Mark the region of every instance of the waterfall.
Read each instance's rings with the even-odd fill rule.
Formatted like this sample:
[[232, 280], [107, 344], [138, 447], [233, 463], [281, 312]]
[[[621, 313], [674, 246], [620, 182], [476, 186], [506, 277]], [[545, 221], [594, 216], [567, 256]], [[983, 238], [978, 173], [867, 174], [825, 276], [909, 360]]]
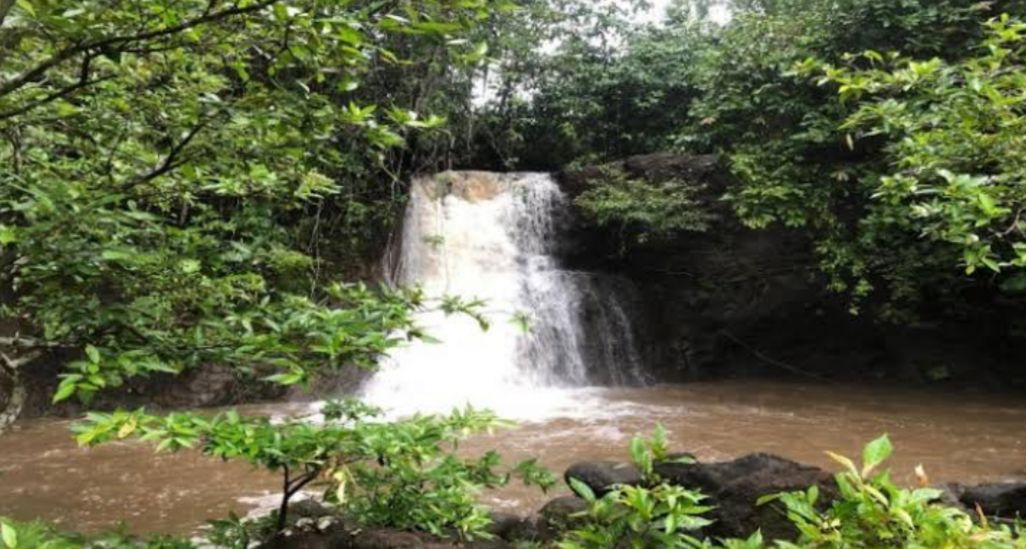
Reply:
[[[422, 287], [427, 295], [484, 300], [483, 312], [490, 325], [485, 332], [473, 318], [436, 311], [419, 314], [417, 324], [437, 342], [415, 342], [394, 352], [362, 390], [364, 399], [397, 413], [444, 412], [469, 403], [515, 417], [538, 415], [545, 405], [563, 402], [569, 389], [599, 384], [638, 384], [644, 379], [629, 313], [629, 289], [623, 280], [561, 269], [557, 256], [560, 228], [568, 213], [566, 198], [549, 174], [497, 174], [481, 172], [448, 172], [434, 177], [416, 179], [412, 187], [401, 239], [390, 255], [392, 284]], [[527, 329], [514, 319], [527, 318]]]

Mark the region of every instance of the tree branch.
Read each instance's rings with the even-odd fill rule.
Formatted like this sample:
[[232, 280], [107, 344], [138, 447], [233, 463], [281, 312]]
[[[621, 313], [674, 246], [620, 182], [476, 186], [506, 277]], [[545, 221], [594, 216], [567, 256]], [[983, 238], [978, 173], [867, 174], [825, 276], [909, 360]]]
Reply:
[[17, 420], [21, 413], [27, 400], [28, 392], [27, 388], [17, 370], [8, 375], [12, 385], [5, 404], [0, 410], [0, 435], [12, 424]]
[[[203, 15], [174, 26], [142, 32], [126, 36], [116, 36], [72, 45], [62, 49], [30, 70], [0, 84], [0, 96], [8, 95], [30, 83], [40, 79], [52, 68], [83, 53], [106, 51], [118, 48], [123, 48], [133, 43], [174, 35], [188, 29], [234, 16], [258, 12], [282, 0], [263, 0], [254, 4], [243, 7], [235, 7]], [[11, 0], [0, 0], [0, 2], [6, 2]]]
[[772, 366], [782, 369], [791, 373], [819, 380], [825, 380], [823, 376], [811, 372], [805, 371], [784, 362], [776, 360], [753, 348], [726, 330], [720, 330], [718, 333], [750, 353], [756, 358]]
[[183, 162], [175, 162], [181, 153], [198, 134], [201, 130], [207, 126], [213, 118], [213, 116], [201, 120], [188, 132], [182, 140], [175, 144], [157, 167], [146, 173], [142, 174], [131, 180], [123, 188], [129, 189], [157, 178], [170, 172], [180, 166]]
[[110, 80], [114, 76], [107, 76], [90, 80], [90, 70], [92, 61], [96, 56], [91, 53], [87, 53], [83, 58], [82, 65], [80, 69], [79, 78], [76, 83], [54, 92], [41, 99], [6, 112], [0, 113], [0, 120], [10, 118], [24, 114], [34, 109], [59, 99], [70, 95], [77, 91], [104, 81]]
[[7, 372], [10, 377], [16, 378], [21, 367], [37, 359], [43, 355], [43, 351], [39, 350], [34, 350], [24, 355], [12, 358], [5, 353], [0, 352], [0, 360], [2, 360], [2, 369]]
[[49, 342], [29, 337], [25, 337], [18, 335], [13, 336], [8, 336], [0, 337], [0, 347], [6, 347], [26, 349], [53, 349], [66, 347], [67, 345], [53, 342]]

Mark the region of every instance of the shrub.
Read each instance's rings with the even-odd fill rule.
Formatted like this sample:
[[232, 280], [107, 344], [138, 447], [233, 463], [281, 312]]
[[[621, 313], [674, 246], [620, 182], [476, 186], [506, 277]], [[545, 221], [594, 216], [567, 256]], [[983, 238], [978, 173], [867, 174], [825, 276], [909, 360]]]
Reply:
[[326, 490], [326, 499], [364, 525], [426, 531], [440, 536], [454, 532], [467, 539], [488, 537], [489, 514], [474, 500], [480, 490], [504, 485], [515, 475], [546, 488], [555, 482], [553, 477], [530, 461], [499, 473], [500, 457], [493, 452], [475, 460], [457, 457], [458, 443], [469, 435], [508, 425], [491, 413], [468, 409], [445, 416], [420, 416], [393, 422], [374, 421], [381, 411], [357, 402], [336, 402], [325, 406], [323, 424], [298, 418], [277, 422], [265, 417], [245, 417], [230, 411], [210, 418], [192, 414], [151, 415], [142, 410], [132, 412], [92, 413], [76, 429], [79, 443], [89, 445], [131, 437], [156, 443], [159, 450], [175, 451], [197, 447], [205, 454], [225, 459], [238, 459], [281, 474], [284, 486], [277, 516], [277, 530], [285, 529], [290, 499], [316, 482]]
[[[843, 470], [835, 476], [841, 497], [825, 512], [817, 511], [818, 491], [814, 486], [803, 492], [783, 493], [762, 498], [761, 503], [779, 499], [786, 507], [788, 517], [799, 530], [800, 536], [796, 543], [778, 542], [780, 548], [816, 547], [823, 548], [923, 548], [938, 549], [1026, 547], [1026, 540], [1011, 528], [1005, 526], [991, 527], [984, 518], [977, 524], [966, 512], [939, 503], [943, 491], [924, 487], [912, 489], [900, 488], [893, 483], [889, 471], [877, 469], [891, 455], [893, 448], [886, 434], [864, 448], [861, 469], [849, 458], [831, 453], [831, 457], [843, 466]], [[917, 472], [925, 485], [925, 474], [920, 467]]]

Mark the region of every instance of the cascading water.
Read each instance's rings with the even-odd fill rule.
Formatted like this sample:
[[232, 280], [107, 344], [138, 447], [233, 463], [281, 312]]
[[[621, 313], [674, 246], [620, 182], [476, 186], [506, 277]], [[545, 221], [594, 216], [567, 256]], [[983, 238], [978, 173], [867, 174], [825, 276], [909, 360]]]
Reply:
[[[576, 400], [565, 390], [599, 383], [636, 384], [642, 381], [641, 364], [619, 285], [592, 274], [561, 270], [555, 255], [560, 220], [566, 216], [566, 199], [549, 174], [496, 174], [481, 172], [451, 172], [414, 181], [400, 245], [392, 251], [392, 282], [399, 285], [420, 285], [430, 297], [449, 295], [483, 300], [490, 327], [486, 332], [472, 318], [435, 312], [420, 314], [418, 324], [439, 343], [416, 342], [396, 351], [364, 388], [364, 399], [398, 414], [417, 412], [443, 412], [468, 404], [489, 408], [511, 417], [542, 417]], [[513, 318], [520, 313], [529, 319], [526, 332]]]

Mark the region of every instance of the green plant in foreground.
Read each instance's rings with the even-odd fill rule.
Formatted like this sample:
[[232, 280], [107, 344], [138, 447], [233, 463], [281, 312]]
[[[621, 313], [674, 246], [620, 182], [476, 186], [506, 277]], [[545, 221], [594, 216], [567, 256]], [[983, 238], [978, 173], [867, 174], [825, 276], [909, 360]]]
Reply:
[[[930, 488], [904, 489], [893, 484], [889, 471], [879, 469], [894, 450], [886, 434], [864, 447], [861, 468], [847, 457], [828, 453], [845, 468], [835, 476], [840, 496], [823, 512], [819, 506], [820, 493], [816, 485], [804, 491], [768, 495], [757, 501], [759, 506], [776, 500], [784, 504], [788, 518], [799, 531], [797, 540], [765, 540], [759, 531], [746, 539], [703, 540], [700, 529], [713, 523], [702, 515], [711, 510], [699, 492], [665, 483], [654, 474], [654, 463], [667, 459], [665, 433], [661, 428], [648, 440], [637, 437], [631, 442], [631, 455], [646, 479], [643, 486], [621, 486], [599, 499], [585, 483], [571, 479], [571, 487], [590, 504], [588, 511], [579, 515], [580, 525], [566, 533], [557, 544], [558, 549], [640, 548], [659, 547], [695, 549], [760, 549], [771, 546], [780, 549], [1026, 549], [1026, 541], [1019, 525], [991, 525], [981, 513], [979, 522], [964, 511], [940, 503], [942, 491]], [[920, 469], [918, 473], [925, 484], [926, 476]]]
[[289, 500], [315, 482], [326, 488], [326, 499], [352, 518], [365, 525], [424, 531], [443, 536], [453, 531], [468, 539], [487, 537], [490, 516], [474, 499], [479, 490], [504, 485], [515, 475], [546, 488], [554, 483], [554, 478], [530, 461], [499, 474], [500, 458], [493, 452], [477, 459], [466, 459], [456, 456], [460, 441], [468, 436], [508, 425], [489, 412], [468, 409], [445, 416], [418, 416], [394, 422], [374, 421], [381, 411], [358, 402], [334, 402], [324, 407], [324, 423], [318, 424], [300, 418], [276, 422], [264, 417], [244, 417], [232, 411], [211, 417], [180, 413], [157, 417], [143, 411], [88, 414], [87, 420], [75, 427], [79, 444], [90, 445], [132, 437], [156, 443], [158, 450], [176, 451], [195, 447], [211, 457], [241, 460], [283, 475], [282, 499], [277, 514], [277, 531], [286, 527]]
[[570, 478], [571, 489], [588, 502], [589, 510], [581, 517], [583, 525], [571, 531], [557, 544], [560, 549], [596, 549], [621, 546], [633, 548], [662, 547], [672, 548], [701, 547], [701, 542], [690, 534], [712, 523], [701, 515], [712, 509], [702, 503], [706, 498], [700, 492], [659, 482], [654, 473], [654, 463], [667, 458], [665, 430], [660, 426], [649, 440], [637, 436], [632, 440], [630, 448], [633, 460], [646, 479], [653, 482], [654, 487], [636, 486], [619, 486], [599, 499], [589, 486], [574, 478]]
[[[942, 490], [930, 488], [907, 489], [896, 486], [887, 470], [880, 471], [879, 467], [892, 453], [893, 447], [886, 434], [870, 443], [864, 448], [861, 469], [851, 459], [832, 453], [828, 454], [845, 468], [835, 477], [840, 497], [823, 513], [816, 508], [820, 493], [814, 485], [804, 492], [789, 492], [761, 498], [760, 505], [777, 499], [785, 505], [788, 517], [801, 533], [795, 543], [778, 541], [777, 546], [783, 549], [796, 548], [901, 548], [944, 549], [979, 548], [1026, 548], [1026, 540], [1008, 526], [991, 527], [985, 520], [978, 524], [966, 512], [939, 503]], [[925, 476], [919, 468], [920, 477], [925, 481]]]
[[161, 537], [145, 540], [117, 532], [88, 537], [79, 534], [64, 532], [53, 526], [39, 522], [20, 522], [0, 517], [0, 549], [195, 549], [195, 545], [189, 541], [167, 537]]

